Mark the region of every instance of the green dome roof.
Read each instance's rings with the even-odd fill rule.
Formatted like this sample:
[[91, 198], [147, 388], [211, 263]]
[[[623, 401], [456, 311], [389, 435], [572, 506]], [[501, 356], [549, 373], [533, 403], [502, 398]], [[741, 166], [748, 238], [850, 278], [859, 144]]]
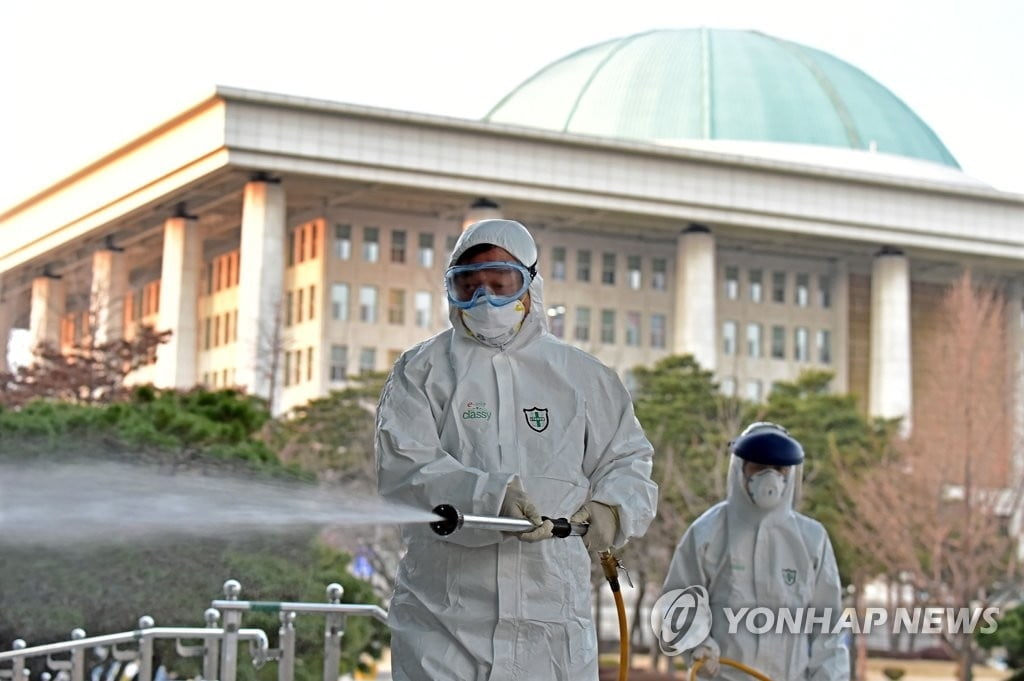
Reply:
[[656, 142], [688, 140], [719, 140], [775, 142], [871, 150], [959, 167], [955, 159], [929, 127], [900, 99], [859, 69], [825, 52], [757, 32], [698, 28], [677, 30], [656, 30], [604, 42], [580, 50], [542, 69], [499, 102], [484, 120], [575, 133]]

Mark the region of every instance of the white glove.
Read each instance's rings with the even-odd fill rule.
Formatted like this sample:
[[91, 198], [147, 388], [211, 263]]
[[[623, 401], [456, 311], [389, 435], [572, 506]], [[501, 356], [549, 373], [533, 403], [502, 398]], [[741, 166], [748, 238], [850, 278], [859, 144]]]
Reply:
[[530, 531], [519, 533], [514, 533], [521, 541], [534, 542], [553, 537], [553, 523], [549, 520], [543, 520], [533, 503], [526, 494], [519, 478], [515, 477], [509, 482], [499, 513], [503, 517], [527, 519], [537, 527]]
[[693, 663], [699, 660], [705, 660], [697, 675], [711, 677], [717, 676], [720, 670], [720, 649], [716, 641], [709, 636], [702, 644], [698, 646], [692, 654]]
[[611, 547], [619, 528], [618, 512], [617, 507], [607, 505], [601, 502], [591, 501], [586, 503], [570, 517], [570, 523], [588, 523], [588, 529], [582, 538], [588, 551], [605, 551]]

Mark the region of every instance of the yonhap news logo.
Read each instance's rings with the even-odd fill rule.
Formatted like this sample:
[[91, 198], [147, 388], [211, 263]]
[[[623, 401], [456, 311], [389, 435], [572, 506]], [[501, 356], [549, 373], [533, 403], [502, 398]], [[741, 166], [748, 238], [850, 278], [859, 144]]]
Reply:
[[712, 619], [708, 593], [703, 586], [697, 585], [668, 591], [655, 602], [651, 612], [651, 626], [662, 652], [669, 656], [679, 655], [695, 648], [706, 639], [710, 632]]
[[[774, 634], [804, 634], [829, 633], [834, 635], [846, 633], [867, 634], [876, 629], [883, 629], [895, 634], [905, 633], [916, 634], [954, 634], [993, 633], [997, 628], [1000, 609], [996, 607], [976, 608], [931, 607], [897, 608], [890, 614], [886, 608], [867, 607], [860, 616], [851, 608], [835, 610], [810, 606], [801, 608], [721, 607], [729, 636], [742, 631], [755, 635]], [[651, 612], [651, 626], [662, 652], [670, 657], [695, 649], [711, 632], [712, 616], [708, 593], [702, 585], [667, 591], [655, 603]]]

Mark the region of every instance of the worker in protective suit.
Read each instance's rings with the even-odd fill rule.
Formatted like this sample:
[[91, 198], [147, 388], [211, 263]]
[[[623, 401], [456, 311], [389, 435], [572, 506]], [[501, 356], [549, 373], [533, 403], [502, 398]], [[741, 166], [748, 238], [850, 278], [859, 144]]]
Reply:
[[[662, 593], [694, 586], [705, 587], [710, 601], [711, 624], [710, 635], [690, 652], [691, 662], [704, 659], [700, 674], [736, 681], [750, 681], [746, 672], [719, 663], [724, 657], [750, 666], [776, 681], [845, 681], [849, 679], [849, 653], [838, 634], [831, 634], [842, 612], [840, 579], [830, 539], [822, 524], [794, 510], [800, 491], [804, 454], [801, 446], [783, 427], [764, 421], [749, 425], [731, 445], [727, 499], [706, 511], [687, 529], [676, 548]], [[787, 609], [792, 613], [814, 607], [819, 621], [816, 626], [798, 627], [795, 633], [783, 626], [758, 635], [748, 630], [746, 619], [739, 620], [733, 634], [724, 610], [729, 607], [735, 615], [742, 607], [771, 609], [778, 623], [778, 610]], [[827, 624], [821, 614], [828, 610]]]
[[[400, 564], [389, 611], [394, 679], [401, 681], [570, 680], [597, 679], [597, 643], [590, 602], [590, 552], [620, 545], [645, 531], [655, 512], [657, 489], [650, 477], [652, 448], [635, 417], [629, 394], [615, 373], [590, 355], [558, 340], [547, 331], [535, 241], [522, 224], [507, 220], [485, 220], [471, 225], [456, 243], [445, 278], [452, 327], [405, 352], [397, 361], [384, 388], [378, 410], [376, 448], [379, 492], [387, 499], [427, 509], [446, 502], [467, 514], [529, 518], [537, 528], [522, 535], [469, 528], [440, 538], [426, 526], [407, 525], [402, 532], [408, 549]], [[552, 538], [552, 525], [543, 516], [590, 523], [586, 537]]]

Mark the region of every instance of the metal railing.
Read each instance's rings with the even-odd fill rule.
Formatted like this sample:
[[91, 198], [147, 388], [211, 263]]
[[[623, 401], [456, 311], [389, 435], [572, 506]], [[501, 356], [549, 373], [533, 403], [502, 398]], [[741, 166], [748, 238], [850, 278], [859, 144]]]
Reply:
[[[248, 642], [254, 666], [259, 667], [269, 660], [278, 662], [278, 681], [294, 681], [295, 651], [295, 617], [301, 614], [324, 615], [324, 681], [337, 681], [340, 671], [341, 645], [347, 615], [368, 616], [386, 624], [388, 612], [376, 605], [340, 603], [344, 590], [337, 582], [327, 585], [327, 603], [251, 601], [237, 600], [242, 590], [239, 582], [230, 578], [223, 584], [225, 599], [215, 600], [204, 613], [205, 627], [157, 627], [150, 616], [141, 616], [136, 630], [90, 637], [80, 627], [72, 631], [70, 640], [29, 647], [23, 639], [13, 641], [11, 650], [0, 652], [0, 681], [31, 681], [26, 660], [43, 657], [48, 670], [57, 674], [58, 681], [85, 681], [86, 671], [85, 655], [89, 649], [107, 649], [114, 660], [138, 663], [137, 681], [153, 681], [154, 641], [164, 639], [173, 639], [179, 657], [202, 657], [201, 678], [210, 681], [237, 681], [239, 643]], [[268, 636], [262, 629], [242, 628], [242, 619], [245, 612], [277, 612], [281, 623], [277, 648], [270, 648]], [[217, 625], [223, 612], [223, 626]]]

